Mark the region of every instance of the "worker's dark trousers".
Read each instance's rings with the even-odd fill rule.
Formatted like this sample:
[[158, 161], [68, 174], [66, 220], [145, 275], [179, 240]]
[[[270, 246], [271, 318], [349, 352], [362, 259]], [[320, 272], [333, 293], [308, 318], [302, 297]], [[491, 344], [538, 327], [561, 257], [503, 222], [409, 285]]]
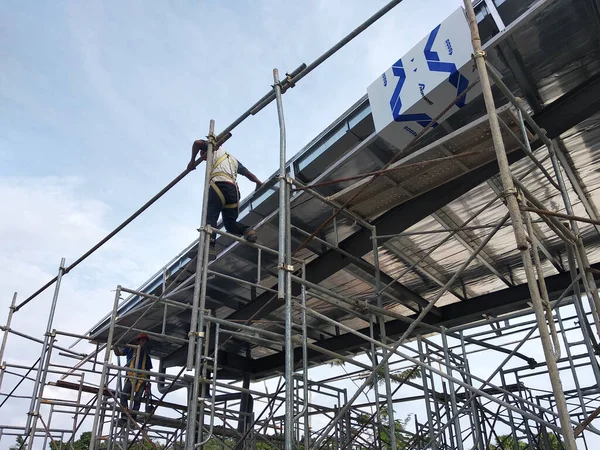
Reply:
[[[133, 404], [131, 410], [134, 411], [139, 411], [140, 406], [142, 397], [147, 385], [148, 381], [133, 380], [135, 385], [139, 386], [133, 397]], [[132, 381], [128, 378], [125, 384], [121, 393], [120, 400], [121, 405], [126, 409], [128, 408], [128, 400], [130, 399], [132, 386]], [[127, 418], [126, 414], [122, 411], [121, 416], [123, 418]], [[137, 414], [131, 412], [131, 416], [135, 419]]]
[[[231, 208], [226, 208], [223, 206], [237, 204], [239, 201], [239, 193], [236, 185], [226, 182], [215, 182], [214, 184], [219, 188], [225, 200], [224, 204], [220, 197], [211, 185], [209, 190], [207, 220], [207, 224], [216, 229], [219, 214], [222, 214], [225, 228], [230, 233], [241, 236], [249, 227], [238, 222], [237, 221], [239, 210], [238, 206]], [[215, 246], [216, 234], [211, 235], [211, 246]]]

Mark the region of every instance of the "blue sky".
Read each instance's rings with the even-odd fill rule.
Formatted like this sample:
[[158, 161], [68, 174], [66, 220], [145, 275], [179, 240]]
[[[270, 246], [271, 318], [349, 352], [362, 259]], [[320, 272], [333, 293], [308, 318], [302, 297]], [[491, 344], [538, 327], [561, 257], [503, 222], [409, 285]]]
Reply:
[[[209, 119], [215, 119], [218, 132], [265, 93], [272, 82], [272, 69], [277, 66], [282, 74], [310, 62], [383, 5], [384, 1], [315, 1], [288, 3], [269, 1], [219, 3], [194, 1], [182, 2], [4, 2], [0, 32], [0, 183], [6, 194], [1, 228], [13, 238], [0, 248], [7, 263], [33, 263], [38, 270], [53, 274], [61, 255], [72, 261], [175, 177], [188, 163], [191, 141], [207, 134]], [[285, 95], [289, 156], [295, 153], [366, 92], [366, 87], [387, 67], [462, 3], [458, 0], [427, 2], [427, 7], [417, 0], [407, 0]], [[113, 270], [123, 284], [139, 284], [196, 237], [201, 200], [202, 172], [197, 170], [125, 231], [111, 248], [103, 249], [90, 262], [115, 264], [115, 259], [130, 261], [141, 273]], [[278, 132], [274, 105], [240, 125], [226, 147], [263, 180], [276, 170], [278, 162]], [[6, 302], [13, 290], [21, 290], [17, 278], [10, 286], [0, 282], [0, 301]], [[249, 194], [254, 186], [242, 179], [242, 196]], [[86, 265], [78, 272], [85, 275]]]
[[[157, 2], [137, 1], [103, 2], [47, 1], [28, 2], [5, 0], [0, 8], [0, 194], [3, 199], [0, 227], [0, 320], [2, 323], [14, 291], [23, 299], [55, 274], [61, 256], [72, 262], [185, 168], [192, 141], [207, 134], [209, 119], [215, 119], [218, 132], [269, 90], [275, 66], [282, 74], [314, 59], [386, 3], [380, 0], [314, 0], [287, 2], [271, 0], [242, 2], [170, 1]], [[202, 173], [197, 170], [114, 240], [65, 278], [54, 327], [83, 333], [111, 308], [113, 288], [120, 283], [134, 289], [195, 238], [200, 216]], [[368, 85], [463, 2], [458, 0], [405, 1], [284, 96], [289, 156], [293, 155], [365, 93]], [[226, 148], [263, 180], [278, 168], [278, 129], [273, 104], [237, 128]], [[14, 328], [42, 336], [51, 293], [47, 291], [15, 316]], [[13, 339], [5, 359], [31, 363], [40, 350]], [[252, 183], [241, 181], [242, 196], [251, 193]], [[13, 411], [9, 419], [20, 423], [25, 413]], [[6, 419], [9, 409], [0, 410], [0, 423]]]

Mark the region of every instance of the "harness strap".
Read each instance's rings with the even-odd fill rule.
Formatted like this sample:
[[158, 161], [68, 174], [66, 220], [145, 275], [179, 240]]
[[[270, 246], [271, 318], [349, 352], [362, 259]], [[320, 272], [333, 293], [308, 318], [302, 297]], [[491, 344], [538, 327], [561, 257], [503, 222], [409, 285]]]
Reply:
[[236, 182], [235, 178], [231, 175], [223, 171], [215, 172], [214, 171], [221, 163], [230, 158], [230, 156], [228, 153], [224, 153], [220, 158], [218, 158], [216, 162], [214, 162], [211, 173], [210, 178], [211, 180], [216, 177], [221, 176], [225, 177], [229, 179], [234, 183]]
[[225, 198], [224, 195], [219, 187], [215, 183], [211, 181], [210, 185], [214, 190], [220, 199], [222, 203], [222, 207], [225, 209], [233, 209], [238, 207], [238, 202], [234, 203], [226, 204]]
[[[131, 371], [132, 372], [127, 372], [128, 377], [132, 379], [136, 379], [135, 387], [134, 392], [138, 391], [141, 385], [145, 380], [135, 378], [147, 378], [147, 374], [139, 374], [135, 372]], [[143, 351], [139, 356], [140, 358], [143, 357], [142, 365], [141, 370], [145, 370], [146, 366], [146, 355]], [[129, 368], [135, 368], [136, 355], [133, 355], [128, 365]]]
[[[146, 370], [146, 364], [147, 356], [144, 352], [140, 352], [140, 357], [143, 357], [143, 360], [141, 370]], [[134, 390], [137, 393], [140, 388], [144, 382], [146, 380], [138, 379]], [[146, 374], [137, 374], [144, 378], [146, 377]]]

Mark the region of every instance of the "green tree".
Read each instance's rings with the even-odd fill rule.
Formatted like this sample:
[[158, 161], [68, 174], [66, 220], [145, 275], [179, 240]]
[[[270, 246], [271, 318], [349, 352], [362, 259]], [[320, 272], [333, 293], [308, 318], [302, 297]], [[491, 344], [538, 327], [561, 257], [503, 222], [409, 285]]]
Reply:
[[11, 446], [9, 450], [24, 450], [26, 447], [25, 439], [21, 436], [17, 436], [15, 445]]
[[[496, 441], [496, 443], [489, 446], [489, 450], [525, 450], [532, 448], [532, 446], [528, 444], [526, 439], [522, 440], [518, 439], [515, 447], [515, 442], [512, 435], [500, 435]], [[548, 436], [548, 441], [550, 448], [547, 447], [546, 441], [542, 435], [538, 435], [535, 439], [536, 441], [533, 446], [535, 448], [542, 450], [563, 450], [564, 446], [560, 440], [555, 434], [549, 433]]]
[[517, 442], [518, 446], [516, 447], [514, 439], [512, 435], [502, 435], [497, 437], [496, 444], [489, 445], [489, 450], [513, 450], [517, 448], [520, 450], [526, 450], [529, 446], [525, 443], [518, 440]]
[[[73, 450], [88, 450], [91, 442], [91, 432], [85, 432], [80, 435], [79, 439], [73, 442]], [[154, 450], [154, 448], [151, 444], [144, 440], [140, 440], [131, 446], [129, 450]], [[70, 450], [71, 446], [59, 441], [55, 441], [50, 444], [50, 450]], [[102, 442], [97, 449], [107, 449], [107, 444]], [[159, 450], [165, 447], [164, 446], [155, 442], [154, 444]]]

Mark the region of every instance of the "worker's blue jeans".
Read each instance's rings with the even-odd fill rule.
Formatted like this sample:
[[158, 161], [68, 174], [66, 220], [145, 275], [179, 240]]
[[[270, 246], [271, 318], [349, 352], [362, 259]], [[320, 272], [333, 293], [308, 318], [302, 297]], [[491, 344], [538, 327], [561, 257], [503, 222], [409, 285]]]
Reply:
[[[133, 384], [132, 386], [132, 381], [128, 378], [122, 390], [120, 398], [120, 402], [123, 408], [128, 409], [128, 402], [130, 398], [131, 394], [132, 387], [134, 385], [138, 388], [133, 394], [133, 403], [131, 409], [131, 415], [134, 420], [137, 415], [134, 411], [139, 411], [142, 397], [147, 385], [148, 381], [138, 380], [133, 379]], [[122, 419], [127, 417], [124, 410], [121, 414]]]
[[[221, 193], [224, 199], [224, 203], [212, 185], [209, 190], [207, 220], [207, 224], [216, 229], [218, 220], [220, 214], [222, 214], [225, 229], [230, 233], [241, 236], [249, 227], [236, 221], [238, 220], [239, 210], [238, 206], [232, 207], [224, 207], [228, 205], [237, 205], [239, 201], [239, 193], [237, 185], [226, 182], [216, 182], [214, 183]], [[215, 246], [216, 234], [211, 235], [211, 246]]]

